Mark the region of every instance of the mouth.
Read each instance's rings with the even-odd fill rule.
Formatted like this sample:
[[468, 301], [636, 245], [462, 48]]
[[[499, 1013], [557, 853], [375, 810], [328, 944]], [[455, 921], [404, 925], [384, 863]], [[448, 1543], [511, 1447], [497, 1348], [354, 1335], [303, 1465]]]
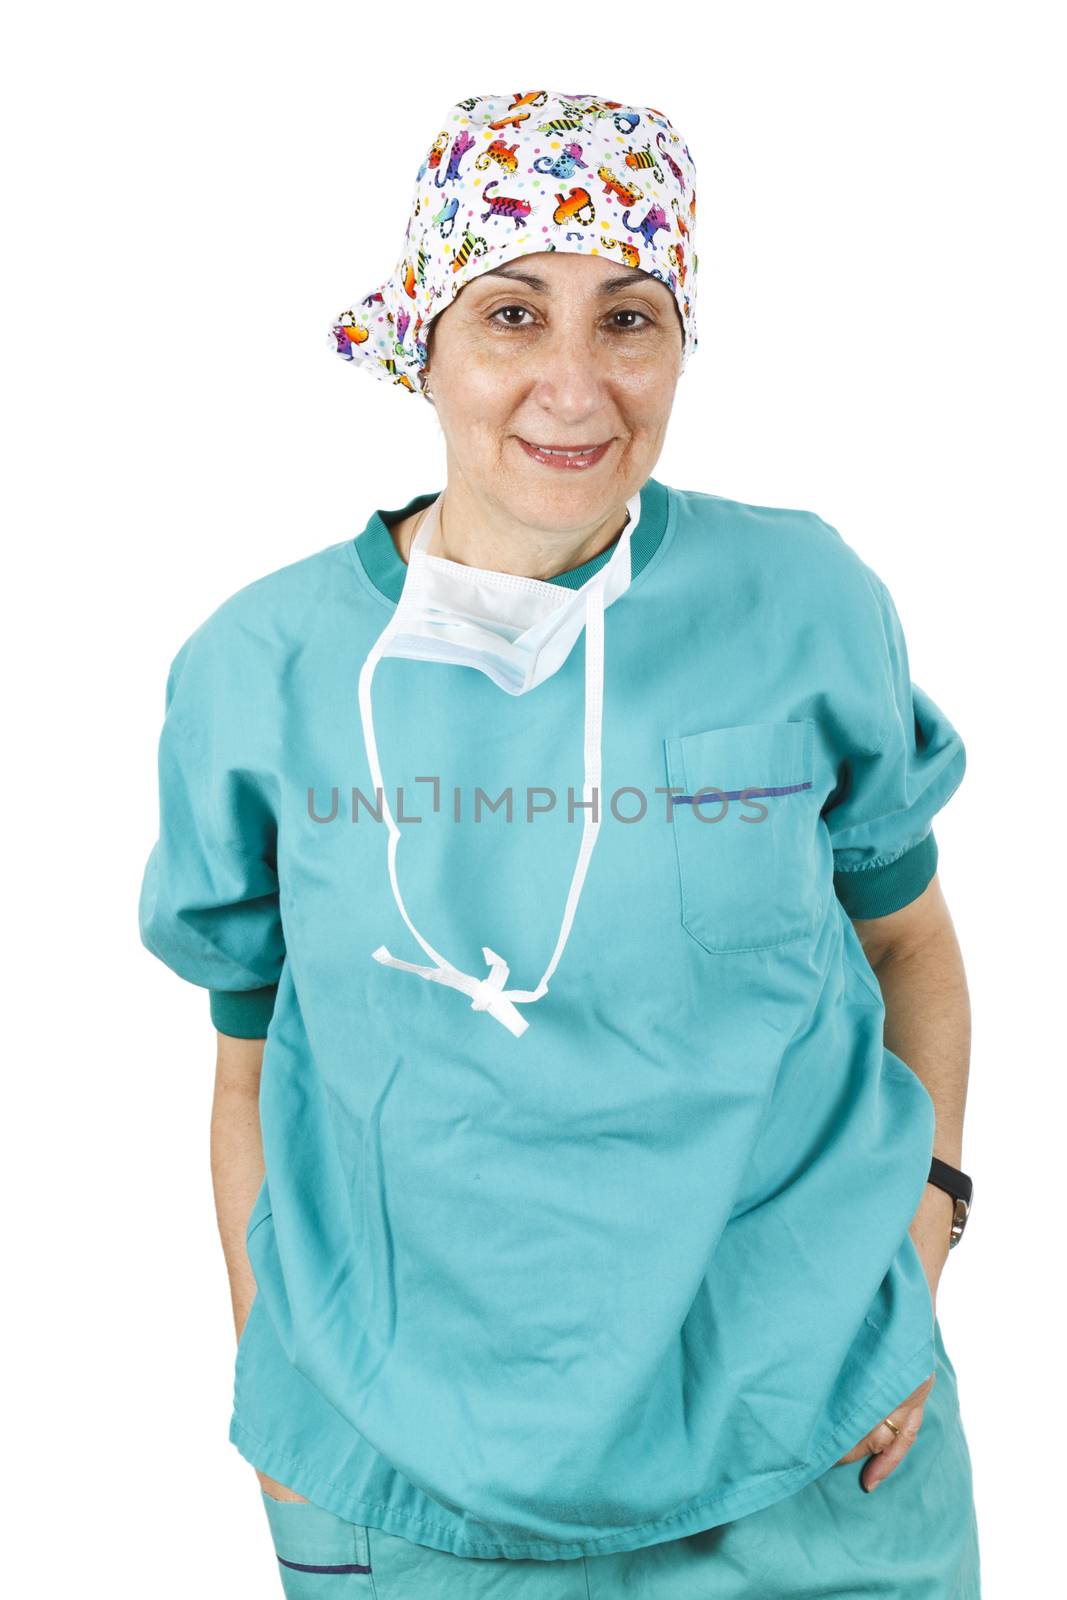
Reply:
[[517, 441], [530, 458], [552, 468], [568, 470], [584, 470], [594, 465], [603, 458], [613, 441], [609, 439], [598, 444], [566, 446], [529, 441], [517, 435]]

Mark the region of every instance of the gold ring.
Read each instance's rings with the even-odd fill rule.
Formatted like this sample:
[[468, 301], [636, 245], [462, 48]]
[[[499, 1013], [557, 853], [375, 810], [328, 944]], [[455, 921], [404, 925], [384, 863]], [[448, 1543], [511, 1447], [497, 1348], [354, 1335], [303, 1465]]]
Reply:
[[895, 1437], [900, 1436], [902, 1429], [894, 1423], [888, 1418], [883, 1419], [885, 1425], [890, 1428]]

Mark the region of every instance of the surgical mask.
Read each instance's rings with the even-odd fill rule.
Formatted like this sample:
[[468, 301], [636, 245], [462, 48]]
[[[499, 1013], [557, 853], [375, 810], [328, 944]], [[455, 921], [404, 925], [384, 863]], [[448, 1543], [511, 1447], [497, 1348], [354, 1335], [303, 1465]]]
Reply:
[[[366, 754], [389, 834], [388, 863], [393, 898], [409, 930], [435, 964], [431, 967], [399, 960], [382, 945], [371, 953], [378, 962], [468, 993], [474, 1010], [487, 1013], [518, 1037], [529, 1025], [516, 1006], [543, 998], [567, 941], [599, 829], [604, 661], [604, 612], [628, 587], [632, 578], [631, 538], [640, 516], [640, 492], [626, 502], [629, 517], [607, 562], [577, 590], [527, 577], [468, 566], [426, 553], [439, 522], [441, 495], [433, 501], [411, 546], [403, 590], [394, 612], [364, 660], [359, 679], [359, 704]], [[399, 890], [396, 861], [400, 832], [387, 802], [373, 726], [371, 684], [377, 664], [385, 656], [474, 667], [509, 695], [528, 693], [552, 676], [564, 663], [585, 627], [584, 822], [582, 836], [555, 949], [538, 986], [532, 990], [506, 989], [509, 964], [487, 946], [482, 947], [490, 975], [479, 978], [456, 967], [421, 935], [409, 917]]]

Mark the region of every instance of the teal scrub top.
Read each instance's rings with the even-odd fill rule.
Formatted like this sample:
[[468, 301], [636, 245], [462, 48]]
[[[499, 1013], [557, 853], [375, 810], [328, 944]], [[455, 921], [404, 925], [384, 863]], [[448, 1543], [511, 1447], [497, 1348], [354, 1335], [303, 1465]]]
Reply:
[[[221, 604], [185, 641], [170, 666], [159, 752], [160, 831], [144, 872], [138, 916], [144, 945], [183, 978], [206, 989], [221, 1031], [266, 1038], [259, 1106], [266, 1174], [246, 1229], [257, 1292], [238, 1346], [229, 1437], [246, 1460], [339, 1517], [460, 1555], [558, 1559], [639, 1548], [720, 1524], [784, 1499], [820, 1475], [936, 1367], [933, 1305], [909, 1225], [923, 1196], [934, 1141], [934, 1103], [915, 1071], [884, 1046], [882, 994], [849, 918], [885, 915], [917, 897], [937, 868], [932, 821], [965, 774], [962, 738], [910, 674], [904, 635], [889, 591], [839, 534], [815, 514], [674, 489], [650, 477], [642, 488], [630, 587], [606, 611], [601, 828], [564, 956], [518, 1038], [453, 989], [373, 961], [375, 947], [425, 965], [390, 892], [385, 821], [377, 821], [357, 702], [359, 669], [394, 607], [406, 572], [387, 525], [434, 498], [372, 515], [364, 531], [248, 584]], [[396, 872], [417, 929], [457, 967], [484, 976], [483, 944], [510, 962], [509, 987], [535, 988], [555, 945], [582, 831], [584, 635], [559, 671], [528, 694], [512, 697], [470, 667], [385, 657], [373, 677], [374, 724], [385, 785], [401, 831]], [[611, 549], [554, 581], [576, 587], [608, 558]]]

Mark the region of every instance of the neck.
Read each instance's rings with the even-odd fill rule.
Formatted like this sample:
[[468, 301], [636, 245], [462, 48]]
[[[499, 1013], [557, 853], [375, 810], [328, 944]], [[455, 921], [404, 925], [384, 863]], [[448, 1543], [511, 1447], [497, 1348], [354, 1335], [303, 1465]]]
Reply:
[[[503, 508], [472, 494], [462, 478], [450, 477], [440, 505], [438, 528], [427, 553], [467, 566], [546, 580], [586, 563], [612, 544], [628, 521], [627, 504], [613, 505], [609, 512], [583, 528], [546, 528], [514, 518]], [[406, 565], [411, 545], [425, 515], [425, 510], [391, 527], [392, 540]]]

